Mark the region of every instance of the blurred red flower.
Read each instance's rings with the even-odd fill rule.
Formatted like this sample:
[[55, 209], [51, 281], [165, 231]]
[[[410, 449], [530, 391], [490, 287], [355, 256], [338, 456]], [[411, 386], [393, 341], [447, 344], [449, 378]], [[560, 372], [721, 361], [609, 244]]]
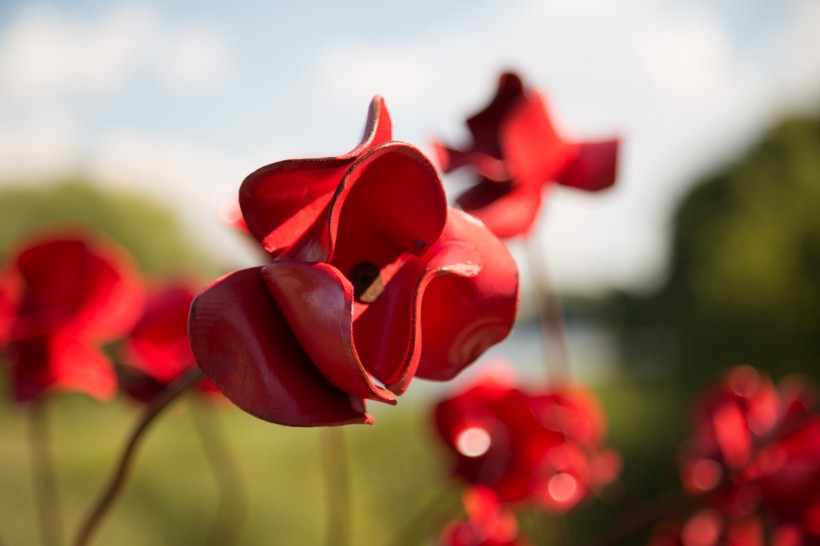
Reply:
[[139, 317], [143, 301], [141, 284], [131, 259], [125, 250], [112, 241], [78, 235], [43, 237], [27, 242], [10, 261], [3, 275], [5, 281], [0, 282], [0, 330], [0, 346], [4, 345], [10, 361], [12, 394], [17, 401], [33, 400], [51, 390], [81, 391], [100, 399], [110, 399], [116, 392], [116, 377], [111, 362], [98, 345], [124, 335]]
[[483, 221], [499, 237], [508, 238], [529, 233], [539, 213], [543, 190], [552, 182], [589, 191], [597, 191], [611, 186], [615, 182], [619, 139], [590, 142], [574, 142], [561, 137], [555, 130], [548, 114], [544, 98], [537, 93], [526, 91], [518, 75], [504, 72], [500, 77], [496, 95], [484, 110], [466, 120], [473, 142], [467, 149], [459, 150], [436, 143], [439, 162], [445, 173], [467, 165], [479, 178], [478, 183], [458, 198], [459, 205]]
[[574, 507], [592, 492], [612, 481], [620, 471], [620, 458], [615, 452], [603, 448], [605, 433], [604, 417], [593, 396], [581, 386], [563, 386], [533, 393], [526, 392], [515, 387], [509, 377], [502, 377], [496, 373], [485, 376], [476, 383], [440, 402], [435, 409], [437, 431], [454, 455], [454, 473], [469, 483], [489, 487], [505, 502], [532, 502], [551, 512], [562, 513]]
[[242, 183], [239, 201], [247, 228], [274, 260], [269, 264], [232, 273], [210, 284], [195, 300], [190, 315], [190, 340], [197, 362], [216, 386], [239, 407], [265, 420], [289, 425], [310, 426], [373, 422], [365, 410], [365, 398], [393, 404], [414, 377], [449, 380], [487, 348], [508, 335], [516, 312], [518, 283], [516, 266], [506, 248], [484, 225], [464, 213], [447, 207], [441, 180], [427, 158], [415, 147], [391, 140], [391, 122], [382, 98], [376, 97], [371, 104], [364, 137], [354, 150], [339, 157], [280, 161], [257, 170]]
[[463, 503], [465, 508], [467, 519], [463, 521], [455, 521], [446, 526], [441, 536], [440, 541], [441, 546], [526, 546], [527, 543], [518, 538], [518, 523], [513, 513], [502, 505], [494, 492], [490, 489], [479, 486], [475, 486], [468, 489], [463, 495]]
[[[747, 365], [733, 367], [700, 403], [696, 416], [696, 432], [692, 440], [685, 445], [682, 454], [683, 481], [688, 491], [702, 496], [701, 503], [706, 507], [695, 514], [709, 513], [717, 537], [710, 541], [699, 539], [683, 540], [684, 546], [720, 544], [747, 546], [769, 543], [779, 546], [802, 546], [820, 544], [820, 416], [816, 412], [815, 397], [807, 383], [796, 378], [788, 378], [777, 389], [769, 378]], [[739, 530], [748, 530], [743, 541], [729, 539]], [[771, 523], [766, 534], [759, 522], [761, 518]]]
[[[189, 343], [187, 329], [189, 308], [197, 292], [189, 283], [177, 282], [160, 285], [148, 291], [144, 312], [123, 343], [121, 355], [123, 366], [119, 367], [121, 389], [131, 397], [142, 402], [148, 402], [186, 371], [196, 365]], [[200, 392], [218, 393], [210, 381], [204, 380], [199, 383]]]

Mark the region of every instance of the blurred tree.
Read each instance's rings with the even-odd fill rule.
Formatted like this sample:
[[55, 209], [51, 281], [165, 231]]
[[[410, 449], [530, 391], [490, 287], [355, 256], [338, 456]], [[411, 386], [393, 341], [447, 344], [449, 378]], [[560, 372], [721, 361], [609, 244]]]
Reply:
[[778, 376], [793, 370], [820, 377], [820, 194], [820, 119], [792, 119], [779, 125], [735, 163], [695, 186], [682, 202], [675, 216], [671, 266], [667, 282], [655, 293], [645, 297], [624, 295], [619, 298], [626, 325], [624, 362], [634, 370], [666, 372], [692, 386], [731, 364], [747, 362]]
[[217, 273], [215, 262], [193, 243], [184, 231], [173, 212], [142, 195], [104, 189], [79, 180], [74, 180], [52, 185], [36, 186], [8, 186], [0, 189], [0, 257], [6, 257], [21, 237], [51, 226], [70, 225], [102, 232], [119, 242], [132, 252], [144, 272], [156, 275], [188, 275], [209, 278]]

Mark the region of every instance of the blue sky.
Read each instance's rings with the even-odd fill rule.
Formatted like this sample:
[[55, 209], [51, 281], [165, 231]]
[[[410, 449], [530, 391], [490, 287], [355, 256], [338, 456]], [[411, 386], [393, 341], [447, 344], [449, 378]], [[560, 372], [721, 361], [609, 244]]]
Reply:
[[102, 184], [142, 190], [177, 208], [189, 226], [230, 256], [236, 242], [218, 221], [219, 206], [234, 196], [241, 180], [258, 166], [285, 158], [338, 154], [351, 148], [358, 139], [371, 95], [383, 94], [394, 120], [394, 137], [427, 149], [435, 136], [455, 141], [464, 137], [463, 119], [490, 99], [499, 71], [511, 67], [547, 96], [557, 122], [570, 136], [596, 138], [619, 134], [625, 139], [618, 187], [594, 197], [559, 188], [548, 196], [540, 228], [554, 279], [565, 288], [645, 287], [663, 276], [669, 212], [689, 182], [733, 156], [782, 115], [820, 107], [820, 4], [815, 0], [564, 0], [366, 2], [95, 2], [74, 0], [57, 2], [5, 2], [0, 5], [0, 183], [37, 183], [68, 172], [86, 172]]

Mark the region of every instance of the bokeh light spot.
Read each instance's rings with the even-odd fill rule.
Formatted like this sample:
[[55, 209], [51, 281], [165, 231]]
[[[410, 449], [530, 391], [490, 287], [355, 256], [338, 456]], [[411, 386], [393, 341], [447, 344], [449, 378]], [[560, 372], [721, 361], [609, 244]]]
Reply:
[[476, 427], [471, 427], [461, 432], [456, 439], [456, 449], [463, 455], [470, 457], [478, 457], [486, 453], [489, 449], [491, 445], [491, 437], [489, 433], [482, 428]]

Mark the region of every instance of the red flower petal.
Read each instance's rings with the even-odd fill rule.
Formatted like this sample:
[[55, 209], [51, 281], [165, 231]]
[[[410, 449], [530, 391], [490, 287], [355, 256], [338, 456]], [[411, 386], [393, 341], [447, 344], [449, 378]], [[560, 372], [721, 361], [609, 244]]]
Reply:
[[16, 314], [22, 295], [22, 284], [19, 275], [12, 271], [0, 271], [0, 349], [7, 343], [16, 319]]
[[549, 118], [543, 98], [535, 92], [518, 101], [501, 123], [499, 130], [502, 153], [512, 180], [515, 184], [528, 185], [537, 185], [539, 189], [546, 183], [554, 180], [569, 162], [573, 150], [556, 132]]
[[496, 94], [485, 109], [469, 118], [466, 122], [473, 136], [474, 150], [479, 150], [494, 157], [503, 158], [503, 145], [499, 138], [499, 128], [507, 115], [525, 96], [523, 84], [519, 76], [513, 73], [504, 73], [500, 76]]
[[37, 398], [46, 391], [52, 389], [83, 392], [101, 400], [111, 399], [116, 392], [117, 383], [113, 368], [105, 354], [95, 347], [78, 339], [63, 335], [48, 335], [35, 337], [12, 343], [10, 350], [12, 366], [12, 388], [15, 399], [20, 402]]
[[451, 379], [489, 347], [505, 338], [509, 333], [515, 318], [518, 301], [518, 272], [515, 262], [504, 244], [480, 222], [459, 210], [450, 209], [448, 221], [438, 245], [445, 246], [451, 241], [467, 241], [476, 248], [482, 259], [481, 271], [475, 276], [444, 276], [431, 283], [425, 294], [422, 307], [423, 347], [417, 375], [423, 378], [441, 380]]
[[122, 248], [110, 241], [91, 244], [80, 238], [46, 239], [27, 247], [19, 254], [16, 264], [25, 284], [25, 295], [18, 311], [18, 321], [13, 335], [19, 339], [51, 332], [59, 328], [87, 339], [103, 340], [113, 338], [129, 330], [139, 316], [142, 304], [142, 292], [130, 259]]
[[[424, 332], [427, 328], [423, 320], [422, 311], [428, 288], [449, 277], [464, 278], [473, 277], [480, 271], [482, 258], [477, 248], [468, 242], [441, 239], [424, 257], [408, 260], [390, 280], [381, 297], [366, 308], [357, 319], [354, 330], [357, 345], [368, 370], [394, 392], [400, 394], [406, 390], [415, 374], [422, 357], [422, 339], [427, 342]], [[459, 295], [456, 291], [451, 304], [460, 305]]]
[[501, 184], [484, 179], [466, 191], [457, 198], [457, 202], [460, 207], [483, 222], [490, 231], [500, 238], [509, 238], [528, 234], [533, 227], [541, 206], [542, 196], [542, 185], [515, 185], [511, 183]]
[[187, 332], [188, 314], [191, 303], [196, 295], [194, 290], [185, 285], [176, 284], [164, 286], [151, 292], [148, 297], [143, 315], [134, 327], [124, 349], [126, 363], [144, 372], [163, 384], [171, 382], [185, 370], [195, 365], [194, 358], [189, 345]]
[[416, 147], [400, 142], [390, 142], [374, 149], [363, 155], [342, 178], [330, 207], [328, 256], [320, 258], [347, 273], [360, 262], [368, 262], [380, 268], [393, 261], [404, 252], [422, 256], [439, 239], [447, 218], [446, 199], [440, 177], [428, 159]]
[[558, 177], [557, 182], [562, 185], [590, 191], [598, 191], [612, 186], [616, 180], [617, 172], [617, 160], [620, 141], [616, 139], [606, 140], [607, 141], [577, 143], [573, 145], [573, 158], [562, 174]]
[[355, 423], [372, 423], [372, 418], [365, 411], [364, 401], [341, 391], [332, 385], [318, 370], [297, 340], [266, 286], [259, 268], [251, 268], [229, 274], [208, 287], [193, 302], [189, 319], [189, 333], [192, 349], [199, 365], [222, 393], [244, 410], [264, 420], [287, 425], [302, 426], [337, 425]]
[[239, 201], [245, 221], [250, 232], [270, 254], [276, 255], [296, 242], [324, 212], [343, 174], [359, 157], [372, 148], [391, 139], [391, 121], [382, 97], [374, 97], [370, 105], [365, 132], [360, 144], [349, 153], [335, 157], [281, 161], [261, 168], [247, 177], [240, 188]]
[[324, 263], [310, 264], [280, 260], [262, 268], [262, 275], [282, 314], [292, 329], [294, 334], [315, 365], [329, 381], [339, 389], [352, 395], [394, 404], [396, 400], [393, 393], [375, 385], [359, 358], [353, 340], [353, 286], [336, 268]]

